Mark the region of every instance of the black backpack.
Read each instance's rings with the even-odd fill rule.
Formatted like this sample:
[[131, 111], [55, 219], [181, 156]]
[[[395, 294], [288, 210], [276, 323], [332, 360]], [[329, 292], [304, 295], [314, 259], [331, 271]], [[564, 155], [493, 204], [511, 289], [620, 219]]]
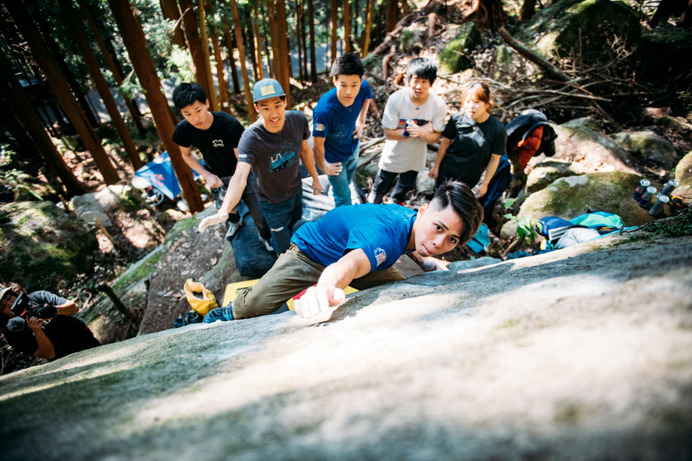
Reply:
[[509, 154], [516, 148], [520, 141], [524, 140], [539, 126], [543, 126], [543, 133], [540, 145], [534, 155], [538, 155], [542, 153], [549, 157], [555, 155], [555, 148], [554, 141], [557, 137], [557, 135], [544, 114], [537, 110], [533, 109], [528, 109], [523, 111], [516, 117], [506, 125], [507, 140], [506, 151]]

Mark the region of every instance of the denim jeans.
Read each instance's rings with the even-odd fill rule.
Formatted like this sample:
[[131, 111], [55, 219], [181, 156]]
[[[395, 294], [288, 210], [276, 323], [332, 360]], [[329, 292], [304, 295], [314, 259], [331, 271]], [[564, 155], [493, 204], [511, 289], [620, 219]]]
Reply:
[[272, 237], [272, 245], [277, 254], [283, 254], [289, 247], [291, 238], [294, 231], [294, 226], [302, 217], [302, 189], [295, 196], [281, 202], [275, 203], [260, 201], [260, 207], [265, 218], [269, 226]]
[[358, 163], [359, 155], [359, 144], [358, 144], [352, 156], [341, 162], [343, 167], [341, 173], [335, 176], [328, 176], [328, 179], [331, 185], [336, 207], [350, 205], [352, 204], [351, 197], [350, 182], [351, 184]]

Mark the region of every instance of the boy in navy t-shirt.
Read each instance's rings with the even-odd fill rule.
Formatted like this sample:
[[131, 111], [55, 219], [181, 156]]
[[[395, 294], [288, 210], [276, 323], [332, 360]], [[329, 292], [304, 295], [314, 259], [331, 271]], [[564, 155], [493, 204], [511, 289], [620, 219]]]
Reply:
[[330, 74], [336, 87], [321, 96], [314, 110], [313, 117], [313, 148], [317, 165], [327, 175], [332, 189], [336, 207], [352, 204], [350, 186], [358, 163], [359, 144], [368, 108], [372, 98], [372, 91], [368, 83], [363, 78], [364, 68], [358, 54], [345, 54], [334, 61]]
[[449, 251], [473, 237], [482, 222], [483, 210], [470, 188], [461, 182], [452, 181], [441, 185], [429, 205], [423, 205], [418, 212], [396, 204], [384, 205], [365, 204], [342, 207], [331, 210], [317, 221], [306, 223], [293, 236], [290, 247], [252, 289], [240, 294], [233, 305], [212, 310], [205, 318], [205, 322], [247, 318], [269, 314], [280, 308], [283, 303], [308, 287], [304, 295], [295, 302], [296, 313], [302, 317], [320, 321], [327, 320], [335, 308], [344, 301], [343, 289], [348, 285], [361, 289], [404, 278], [392, 266], [402, 254], [407, 254], [426, 271], [444, 269], [433, 256]]

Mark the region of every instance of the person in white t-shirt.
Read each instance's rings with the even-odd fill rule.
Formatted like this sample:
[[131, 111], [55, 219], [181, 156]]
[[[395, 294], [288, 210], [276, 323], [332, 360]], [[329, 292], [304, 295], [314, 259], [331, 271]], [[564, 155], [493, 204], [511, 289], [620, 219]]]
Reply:
[[385, 127], [386, 139], [379, 165], [379, 171], [367, 200], [378, 205], [394, 186], [391, 198], [395, 203], [403, 204], [407, 193], [415, 188], [418, 171], [425, 170], [427, 143], [436, 143], [445, 127], [446, 104], [442, 99], [430, 91], [437, 74], [437, 66], [427, 58], [416, 58], [409, 63], [406, 70], [407, 86], [393, 93], [388, 99], [381, 124]]

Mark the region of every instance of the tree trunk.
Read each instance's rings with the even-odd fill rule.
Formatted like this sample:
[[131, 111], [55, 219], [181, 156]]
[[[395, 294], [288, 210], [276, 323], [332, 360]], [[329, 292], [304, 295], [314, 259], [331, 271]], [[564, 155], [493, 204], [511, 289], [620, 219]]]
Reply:
[[215, 59], [219, 91], [220, 109], [230, 114], [231, 113], [230, 106], [230, 96], [228, 90], [227, 84], [225, 79], [224, 64], [219, 44], [217, 27], [214, 25], [212, 32], [211, 38]]
[[279, 59], [280, 53], [278, 27], [274, 0], [267, 0], [267, 19], [271, 39], [272, 71], [273, 77], [279, 81], [281, 80], [281, 68], [282, 62], [280, 58]]
[[230, 33], [230, 26], [226, 24], [226, 28], [224, 30], [224, 37], [228, 53], [229, 66], [231, 70], [231, 74], [233, 83], [233, 90], [234, 94], [240, 94], [240, 87], [238, 75], [235, 61], [234, 52], [233, 40]]
[[199, 191], [195, 183], [190, 169], [182, 158], [179, 146], [172, 141], [174, 127], [174, 123], [168, 102], [161, 88], [161, 84], [152, 58], [146, 45], [145, 37], [142, 28], [132, 11], [128, 0], [109, 0], [108, 2], [137, 76], [143, 88], [160, 137], [169, 154], [174, 171], [181, 187], [183, 196], [186, 201], [191, 212], [195, 213], [203, 210], [203, 205]]
[[279, 45], [281, 53], [279, 57], [282, 59], [281, 67], [282, 69], [281, 78], [278, 79], [281, 83], [286, 95], [288, 105], [290, 108], [290, 78], [292, 75], [292, 61], [289, 46], [287, 23], [286, 7], [285, 0], [276, 0], [276, 7], [277, 21], [279, 28], [279, 37], [284, 39], [279, 40]]
[[337, 57], [337, 42], [338, 20], [338, 4], [337, 0], [332, 0], [331, 7], [331, 59], [330, 64], [333, 64]]
[[264, 10], [265, 2], [262, 2], [260, 5], [264, 19], [262, 22], [263, 31], [265, 38], [264, 45], [265, 49], [265, 55], [267, 59], [267, 67], [268, 75], [273, 78], [275, 76], [273, 62], [273, 48], [271, 44], [273, 37], [269, 23], [269, 14]]
[[296, 25], [296, 37], [298, 57], [299, 79], [302, 83], [305, 79], [303, 71], [303, 67], [304, 51], [302, 39], [301, 28], [301, 16], [300, 11], [301, 5], [300, 0], [296, 0], [295, 3], [295, 12], [294, 10]]
[[363, 47], [361, 53], [361, 57], [364, 58], [367, 56], [369, 48], [370, 42], [370, 38], [374, 13], [375, 0], [367, 0], [367, 6], [365, 26], [364, 35]]
[[350, 32], [351, 16], [350, 1], [346, 0], [343, 4], [343, 10], [344, 34], [343, 38], [344, 42], [344, 53], [351, 53], [351, 39]]
[[200, 29], [200, 36], [202, 55], [204, 62], [205, 71], [207, 78], [207, 85], [209, 89], [207, 96], [209, 97], [211, 109], [215, 111], [219, 111], [219, 106], [211, 68], [211, 64], [209, 50], [209, 43], [206, 24], [206, 14], [204, 6], [204, 0], [198, 0], [198, 9]]
[[306, 30], [305, 21], [305, 5], [304, 7], [305, 0], [300, 3], [300, 21], [299, 34], [301, 38], [302, 47], [303, 65], [302, 69], [303, 81], [307, 81], [309, 77], [308, 76], [308, 50]]
[[145, 136], [146, 132], [142, 123], [139, 111], [136, 107], [133, 100], [122, 92], [123, 80], [120, 68], [115, 61], [101, 35], [97, 25], [91, 13], [84, 0], [79, 0], [80, 8], [88, 23], [103, 57], [115, 80], [123, 94], [123, 98], [128, 108], [132, 120], [141, 136]]
[[43, 71], [55, 93], [63, 109], [80, 136], [107, 184], [115, 184], [119, 179], [118, 175], [92, 127], [64, 79], [56, 62], [49, 52], [49, 48], [41, 36], [36, 33], [34, 24], [25, 6], [20, 2], [5, 2], [6, 7], [20, 31], [27, 31], [23, 36], [27, 42], [34, 58]]
[[314, 27], [314, 13], [313, 0], [308, 0], [308, 21], [310, 41], [310, 78], [313, 83], [317, 81], [316, 60], [315, 28]]
[[258, 74], [256, 74], [256, 78], [260, 79], [264, 79], [264, 68], [262, 58], [262, 42], [259, 27], [259, 17], [257, 5], [255, 4], [253, 8], [253, 16], [254, 34], [256, 41], [256, 47], [255, 45], [258, 67]]
[[179, 21], [180, 17], [180, 12], [176, 0], [159, 0], [160, 2], [162, 13], [164, 18], [176, 22], [176, 26], [172, 34], [172, 42], [182, 48], [186, 46], [185, 40], [183, 34]]
[[398, 7], [398, 0], [387, 0], [386, 25], [386, 30], [389, 34], [395, 27], [397, 23]]
[[257, 115], [253, 104], [252, 93], [250, 87], [248, 75], [240, 21], [240, 17], [236, 1], [234, 0], [229, 0], [233, 16], [235, 37], [236, 37], [236, 44], [238, 49], [246, 101], [248, 109], [248, 114], [252, 122], [256, 121]]
[[75, 10], [70, 0], [59, 0], [59, 4], [63, 13], [64, 17], [73, 33], [84, 60], [84, 62], [111, 118], [111, 120], [123, 144], [123, 146], [135, 170], [145, 166], [139, 155], [139, 154], [125, 123], [122, 117], [108, 85], [102, 73], [95, 55], [89, 44]]
[[251, 16], [251, 11], [247, 8], [243, 8], [242, 13], [244, 17], [245, 27], [243, 28], [244, 32], [244, 42], [247, 43], [253, 72], [253, 77], [255, 81], [259, 80], [258, 75], [259, 75], [258, 64], [254, 31], [254, 25]]
[[179, 3], [183, 19], [183, 26], [188, 45], [195, 70], [197, 81], [203, 88], [207, 96], [211, 98], [213, 87], [210, 87], [209, 83], [211, 80], [207, 74], [207, 70], [203, 48], [206, 44], [201, 41], [198, 29], [198, 26], [194, 11], [194, 6], [192, 0], [179, 0]]
[[63, 77], [71, 89], [73, 94], [87, 119], [92, 127], [96, 127], [100, 125], [100, 120], [94, 110], [90, 103], [82, 85], [77, 81], [65, 60], [57, 43], [51, 26], [45, 18], [41, 16], [32, 16], [34, 22], [38, 24], [44, 43], [47, 44], [49, 51], [56, 63]]
[[524, 0], [520, 12], [519, 19], [522, 21], [526, 21], [531, 19], [535, 13], [535, 8], [536, 0]]
[[44, 160], [47, 167], [55, 173], [61, 180], [70, 197], [85, 193], [85, 189], [69, 168], [48, 135], [36, 110], [12, 72], [12, 65], [4, 54], [0, 54], [0, 91], [6, 98], [16, 117], [37, 147], [38, 151]]

